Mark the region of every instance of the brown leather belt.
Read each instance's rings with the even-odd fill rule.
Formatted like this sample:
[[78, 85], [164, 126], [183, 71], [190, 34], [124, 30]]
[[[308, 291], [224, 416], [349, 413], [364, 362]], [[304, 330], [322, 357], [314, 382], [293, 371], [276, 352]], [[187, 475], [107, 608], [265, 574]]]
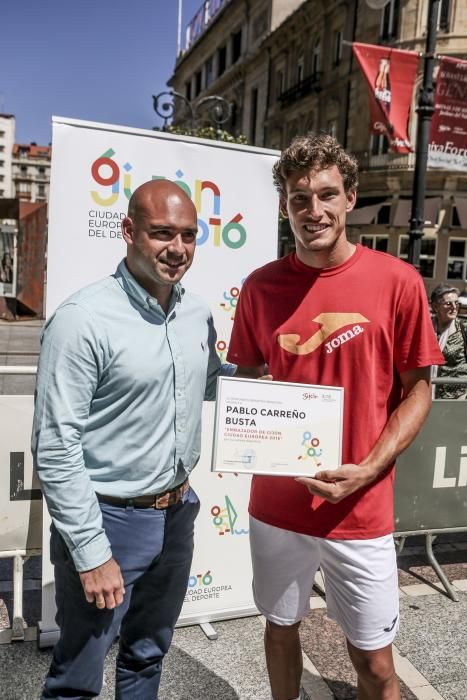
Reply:
[[173, 489], [157, 494], [150, 494], [132, 498], [121, 498], [113, 496], [96, 493], [97, 498], [99, 502], [122, 507], [165, 509], [179, 502], [190, 488], [188, 478], [183, 483]]

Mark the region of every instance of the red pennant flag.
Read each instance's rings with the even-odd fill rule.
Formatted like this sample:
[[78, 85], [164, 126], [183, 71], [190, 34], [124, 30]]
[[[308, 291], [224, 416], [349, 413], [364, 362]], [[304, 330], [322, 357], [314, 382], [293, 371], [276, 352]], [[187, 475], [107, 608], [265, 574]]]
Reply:
[[431, 128], [428, 159], [428, 167], [449, 169], [461, 171], [467, 171], [467, 61], [456, 58], [440, 56], [438, 76], [436, 80], [435, 107]]
[[413, 150], [408, 137], [408, 123], [419, 59], [417, 52], [392, 49], [388, 47], [357, 43], [352, 44], [354, 54], [369, 84], [370, 126], [371, 133], [387, 135], [392, 151], [399, 153], [407, 153]]

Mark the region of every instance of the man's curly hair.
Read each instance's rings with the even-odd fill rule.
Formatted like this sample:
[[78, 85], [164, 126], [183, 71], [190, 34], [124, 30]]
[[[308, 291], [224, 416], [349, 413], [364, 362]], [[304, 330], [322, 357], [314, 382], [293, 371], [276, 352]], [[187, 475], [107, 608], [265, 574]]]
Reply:
[[273, 182], [281, 197], [286, 197], [286, 181], [291, 174], [303, 171], [326, 169], [336, 165], [342, 177], [345, 193], [356, 191], [358, 184], [358, 164], [355, 158], [346, 152], [335, 138], [327, 134], [318, 134], [310, 133], [304, 136], [296, 136], [291, 143], [282, 153], [279, 159], [273, 167]]

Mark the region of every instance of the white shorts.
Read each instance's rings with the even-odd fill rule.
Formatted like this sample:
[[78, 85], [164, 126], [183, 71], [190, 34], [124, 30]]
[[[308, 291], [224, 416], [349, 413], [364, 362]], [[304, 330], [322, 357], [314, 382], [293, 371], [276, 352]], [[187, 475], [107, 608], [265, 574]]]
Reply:
[[250, 541], [253, 569], [253, 592], [256, 605], [261, 613], [270, 621], [279, 625], [291, 625], [302, 619], [310, 610], [309, 600], [316, 572], [319, 566], [325, 579], [327, 614], [340, 625], [347, 639], [357, 648], [364, 650], [376, 650], [391, 644], [398, 630], [399, 612], [398, 579], [395, 547], [392, 535], [366, 540], [328, 540], [281, 529], [262, 522], [250, 516]]

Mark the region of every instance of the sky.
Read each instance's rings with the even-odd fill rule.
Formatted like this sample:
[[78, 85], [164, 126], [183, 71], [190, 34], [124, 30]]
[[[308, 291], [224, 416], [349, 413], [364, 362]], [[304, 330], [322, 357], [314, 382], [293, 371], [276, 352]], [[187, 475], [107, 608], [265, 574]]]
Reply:
[[[152, 95], [167, 89], [166, 82], [173, 73], [177, 49], [178, 0], [22, 0], [1, 0], [0, 85], [0, 113], [14, 114], [16, 118], [16, 142], [46, 145], [51, 141], [51, 115], [150, 129], [162, 122], [153, 110]], [[182, 37], [186, 25], [201, 5], [203, 0], [182, 0]]]

